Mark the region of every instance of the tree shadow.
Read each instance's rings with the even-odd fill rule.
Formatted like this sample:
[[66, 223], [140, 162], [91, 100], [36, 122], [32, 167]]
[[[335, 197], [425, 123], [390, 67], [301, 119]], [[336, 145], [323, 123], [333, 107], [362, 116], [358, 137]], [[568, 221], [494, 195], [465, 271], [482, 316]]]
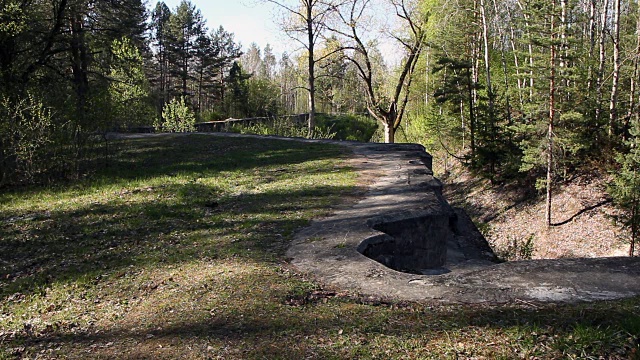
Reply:
[[[381, 300], [365, 301], [362, 297], [330, 296], [325, 302], [314, 299], [306, 289], [301, 298], [313, 300], [291, 307], [292, 292], [279, 289], [239, 289], [232, 286], [247, 280], [239, 275], [232, 279], [224, 305], [212, 308], [209, 316], [203, 319], [189, 313], [197, 310], [178, 308], [168, 323], [162, 309], [153, 309], [158, 316], [144, 325], [125, 323], [106, 329], [92, 325], [78, 327], [71, 323], [40, 328], [37, 333], [27, 326], [9, 335], [0, 332], [1, 347], [24, 347], [35, 358], [36, 350], [60, 347], [59, 357], [86, 356], [108, 358], [177, 358], [188, 347], [180, 347], [174, 352], [159, 349], [158, 345], [187, 343], [195, 346], [191, 357], [206, 357], [210, 343], [221, 347], [222, 356], [242, 358], [314, 358], [402, 357], [407, 344], [415, 344], [416, 357], [429, 356], [433, 339], [446, 334], [454, 339], [447, 346], [456, 347], [456, 337], [484, 337], [484, 331], [514, 331], [534, 348], [543, 335], [554, 340], [555, 335], [567, 340], [577, 328], [605, 329], [634, 336], [637, 348], [640, 330], [637, 300], [614, 302], [612, 306], [531, 304], [526, 307], [435, 307], [430, 304], [401, 303]], [[220, 196], [215, 184], [204, 185], [195, 181], [185, 184], [173, 184], [153, 189], [138, 201], [88, 204], [68, 210], [55, 210], [4, 222], [0, 228], [0, 260], [3, 271], [0, 275], [0, 302], [19, 292], [23, 295], [36, 294], [51, 284], [84, 280], [101, 281], [103, 274], [112, 275], [147, 266], [179, 264], [196, 260], [236, 259], [240, 262], [280, 262], [292, 232], [306, 224], [307, 218], [296, 216], [295, 212], [326, 213], [331, 204], [318, 201], [354, 191], [348, 186], [311, 185], [295, 190], [287, 189]], [[172, 170], [190, 174], [196, 179], [202, 172], [241, 167], [248, 170], [263, 166], [288, 166], [286, 150], [256, 152], [256, 160], [224, 160], [223, 165], [207, 170], [186, 161]], [[162, 165], [151, 161], [135, 174], [105, 176], [105, 182], [111, 184], [126, 179], [165, 174], [165, 170], [154, 168]], [[327, 153], [309, 154], [304, 148], [294, 151], [298, 159], [322, 159]], [[167, 150], [142, 149], [149, 157], [172, 156]], [[400, 345], [391, 348], [375, 344], [387, 339]], [[124, 160], [117, 167], [125, 167], [138, 163]], [[320, 167], [317, 172], [333, 172], [333, 167]], [[595, 349], [605, 354], [610, 348]], [[153, 195], [171, 195], [167, 199]], [[20, 237], [23, 228], [29, 232]], [[128, 189], [143, 192], [147, 189]]]
[[[97, 143], [82, 165], [85, 175], [79, 180], [44, 186], [20, 187], [5, 189], [0, 194], [0, 201], [5, 201], [2, 196], [32, 196], [43, 190], [53, 193], [61, 193], [99, 186], [126, 184], [131, 181], [142, 181], [158, 177], [188, 175], [198, 178], [231, 171], [244, 171], [268, 167], [286, 171], [288, 167], [311, 161], [346, 158], [349, 151], [336, 145], [319, 143], [307, 143], [265, 138], [221, 137], [199, 134], [160, 134], [150, 137], [115, 139], [110, 141], [109, 155], [105, 155], [102, 143]], [[4, 214], [0, 214], [0, 219], [8, 217]]]
[[[122, 197], [112, 196], [108, 202], [93, 202], [65, 209], [48, 209], [31, 213], [3, 212], [0, 217], [0, 302], [18, 293], [22, 296], [42, 292], [49, 284], [91, 279], [137, 267], [159, 264], [171, 264], [208, 258], [243, 257], [256, 261], [273, 261], [283, 254], [293, 231], [307, 224], [306, 214], [323, 214], [328, 212], [338, 196], [355, 191], [351, 186], [302, 185], [295, 189], [281, 189], [242, 193], [225, 193], [214, 183], [200, 183], [200, 179], [239, 169], [267, 174], [258, 180], [255, 186], [267, 185], [272, 181], [295, 179], [301, 174], [295, 169], [296, 164], [339, 157], [343, 150], [324, 144], [305, 144], [272, 140], [236, 138], [215, 138], [205, 135], [166, 137], [123, 141], [119, 145], [119, 157], [113, 161], [109, 169], [96, 173], [94, 180], [74, 186], [91, 190], [92, 186], [122, 192]], [[125, 181], [161, 177], [171, 173], [178, 173], [191, 180], [186, 183], [170, 183], [144, 188], [136, 188]], [[332, 163], [322, 163], [315, 167], [314, 174], [337, 172]], [[39, 189], [14, 190], [13, 197], [34, 196]], [[50, 192], [56, 194], [70, 191], [62, 186]], [[111, 186], [122, 184], [122, 189]]]
[[[294, 191], [281, 190], [216, 199], [216, 205], [210, 204], [210, 198], [190, 198], [185, 194], [176, 196], [185, 198], [172, 204], [166, 201], [116, 204], [95, 204], [69, 210], [52, 210], [35, 218], [18, 220], [1, 228], [0, 258], [1, 300], [15, 293], [28, 294], [39, 291], [41, 287], [59, 281], [70, 282], [103, 274], [112, 274], [132, 266], [137, 267], [155, 264], [169, 264], [206, 258], [243, 257], [257, 261], [270, 261], [282, 255], [293, 231], [307, 224], [308, 220], [295, 213], [324, 213], [331, 209], [316, 200], [322, 197], [335, 197], [353, 190], [349, 186], [317, 186]], [[205, 194], [216, 193], [209, 186], [189, 184], [187, 194]], [[177, 185], [165, 187], [162, 191], [180, 194], [184, 189]], [[17, 234], [24, 225], [29, 226], [28, 233]], [[30, 226], [29, 222], [38, 222], [38, 226]], [[285, 199], [296, 199], [292, 203]], [[253, 252], [245, 251], [249, 246]]]
[[431, 304], [363, 300], [357, 297], [344, 297], [332, 295], [327, 301], [312, 302], [299, 306], [259, 303], [246, 307], [240, 312], [235, 308], [220, 308], [209, 318], [194, 322], [177, 319], [171, 323], [155, 323], [144, 329], [125, 327], [98, 332], [90, 330], [79, 332], [68, 329], [53, 329], [41, 334], [18, 333], [10, 342], [36, 349], [51, 344], [76, 351], [91, 348], [94, 356], [106, 357], [115, 353], [126, 354], [133, 358], [169, 357], [179, 355], [189, 357], [185, 354], [159, 350], [158, 344], [186, 343], [200, 348], [193, 354], [201, 357], [208, 344], [217, 345], [224, 344], [223, 348], [209, 347], [211, 352], [222, 351], [217, 356], [233, 356], [233, 351], [242, 351], [242, 358], [359, 358], [358, 354], [368, 358], [396, 358], [406, 354], [407, 346], [412, 346], [411, 356], [419, 358], [452, 352], [452, 356], [461, 355], [463, 359], [470, 355], [460, 348], [460, 344], [469, 343], [477, 349], [493, 349], [507, 341], [506, 351], [530, 353], [528, 357], [563, 358], [575, 352], [577, 356], [595, 355], [606, 356], [616, 353], [617, 358], [632, 358], [640, 349], [640, 316], [636, 311], [640, 298], [601, 304], [545, 304], [525, 303], [507, 306], [459, 306], [435, 307]]
[[569, 223], [581, 215], [589, 211], [591, 211], [603, 206], [612, 202], [612, 199], [605, 199], [593, 205], [584, 208], [579, 211], [565, 220], [560, 222], [551, 224], [551, 226], [558, 227], [556, 226], [561, 226]]
[[[444, 187], [446, 196], [452, 206], [463, 208], [473, 219], [478, 219], [485, 223], [490, 222], [506, 212], [515, 208], [532, 203], [535, 199], [535, 194], [528, 189], [521, 187], [516, 184], [511, 184], [507, 186], [502, 186], [490, 185], [487, 180], [478, 176], [464, 181], [452, 182], [446, 183]], [[505, 207], [499, 207], [496, 202], [485, 204], [477, 202], [472, 203], [468, 201], [467, 194], [472, 193], [472, 190], [477, 190], [482, 182], [487, 182], [486, 186], [488, 191], [493, 191], [500, 195], [511, 199], [510, 204]]]

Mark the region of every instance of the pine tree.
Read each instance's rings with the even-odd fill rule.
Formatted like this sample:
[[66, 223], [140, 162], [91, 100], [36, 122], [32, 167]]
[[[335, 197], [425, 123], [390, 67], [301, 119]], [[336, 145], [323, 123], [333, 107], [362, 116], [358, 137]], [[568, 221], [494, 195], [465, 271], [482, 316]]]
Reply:
[[175, 94], [180, 95], [191, 102], [194, 92], [190, 85], [195, 76], [192, 67], [194, 59], [203, 43], [198, 43], [198, 39], [201, 39], [207, 31], [205, 23], [200, 11], [189, 0], [183, 0], [173, 12], [169, 19], [169, 24], [168, 51], [171, 74], [177, 78], [178, 82], [174, 88]]
[[610, 185], [609, 190], [616, 204], [627, 211], [623, 218], [623, 224], [629, 227], [630, 231], [630, 237], [629, 256], [633, 256], [637, 253], [636, 248], [640, 234], [640, 122], [634, 120], [630, 131], [631, 137], [627, 142], [628, 152], [619, 154], [616, 159], [621, 168], [614, 173], [614, 182]]
[[157, 88], [159, 93], [158, 113], [160, 114], [165, 105], [168, 101], [169, 97], [168, 93], [170, 81], [170, 77], [168, 69], [169, 65], [168, 47], [169, 37], [169, 20], [172, 13], [165, 3], [161, 1], [157, 3], [156, 7], [152, 13], [152, 32], [153, 44], [155, 48], [156, 57], [155, 66], [157, 74], [155, 79], [151, 80]]
[[237, 62], [233, 62], [226, 81], [227, 86], [229, 91], [225, 99], [225, 111], [228, 116], [238, 118], [247, 116], [249, 112], [248, 104], [249, 102], [249, 91], [247, 81], [251, 76], [251, 75], [244, 72], [241, 65]]

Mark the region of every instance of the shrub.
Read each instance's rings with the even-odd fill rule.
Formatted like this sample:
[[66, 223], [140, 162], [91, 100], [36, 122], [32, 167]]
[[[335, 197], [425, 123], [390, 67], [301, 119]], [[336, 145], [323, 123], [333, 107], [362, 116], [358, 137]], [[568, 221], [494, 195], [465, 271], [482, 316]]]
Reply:
[[194, 114], [185, 102], [184, 97], [180, 97], [179, 100], [175, 98], [165, 105], [162, 114], [162, 123], [158, 124], [159, 123], [154, 124], [155, 127], [167, 132], [188, 132], [195, 131], [195, 116]]
[[[229, 131], [243, 134], [270, 135], [286, 137], [293, 137], [308, 138], [308, 129], [306, 125], [297, 123], [289, 119], [283, 118], [274, 118], [266, 122], [262, 122], [250, 125], [236, 124], [231, 127]], [[335, 135], [331, 128], [320, 127], [316, 127], [313, 132], [310, 138], [317, 139], [333, 139]]]
[[506, 261], [527, 260], [532, 259], [535, 249], [535, 243], [534, 245], [535, 237], [532, 233], [525, 239], [519, 239], [513, 236], [508, 236], [507, 243], [505, 247], [500, 249], [496, 249], [496, 252], [499, 258]]
[[368, 116], [347, 114], [338, 115], [318, 114], [317, 119], [318, 128], [323, 129], [329, 129], [333, 132], [335, 132], [335, 139], [340, 140], [344, 140], [365, 142], [369, 142], [374, 134], [378, 126], [377, 122], [369, 117]]
[[1, 96], [0, 102], [0, 187], [12, 183], [31, 183], [37, 180], [38, 176], [44, 173], [53, 165], [51, 160], [47, 156], [47, 147], [52, 141], [53, 136], [52, 113], [43, 103], [32, 94], [28, 93], [24, 98], [11, 98], [7, 96]]

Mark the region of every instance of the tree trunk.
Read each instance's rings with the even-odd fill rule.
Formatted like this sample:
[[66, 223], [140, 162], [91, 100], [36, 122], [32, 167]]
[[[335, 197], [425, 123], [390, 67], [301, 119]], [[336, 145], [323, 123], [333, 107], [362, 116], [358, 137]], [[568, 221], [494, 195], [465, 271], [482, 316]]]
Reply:
[[[631, 80], [631, 89], [629, 90], [631, 98], [629, 102], [629, 110], [626, 121], [625, 128], [626, 130], [628, 128], [632, 118], [635, 113], [636, 121], [638, 121], [640, 116], [638, 109], [636, 109], [638, 102], [636, 99], [636, 90], [638, 86], [638, 77], [640, 73], [638, 70], [638, 62], [640, 62], [640, 6], [638, 6], [638, 17], [636, 21], [636, 52], [635, 56], [633, 60], [633, 77]], [[625, 131], [625, 135], [628, 133]]]
[[394, 143], [395, 141], [395, 130], [393, 124], [393, 119], [387, 119], [385, 123], [384, 124], [384, 139], [385, 143]]
[[594, 56], [595, 43], [596, 23], [596, 0], [589, 0], [589, 21], [588, 36], [589, 40], [588, 67], [588, 82], [587, 86], [588, 92], [588, 97], [591, 97], [592, 93], [593, 85], [593, 67], [592, 60]]
[[600, 122], [602, 109], [602, 105], [603, 91], [602, 87], [603, 83], [604, 70], [606, 58], [606, 50], [605, 46], [607, 17], [608, 9], [608, 0], [604, 0], [603, 5], [600, 28], [599, 41], [599, 63], [597, 76], [596, 83], [596, 100], [595, 123], [600, 127]]
[[79, 161], [82, 156], [83, 142], [82, 132], [84, 127], [88, 122], [86, 118], [87, 100], [89, 90], [88, 69], [88, 56], [83, 17], [82, 12], [77, 8], [75, 12], [71, 17], [71, 41], [70, 45], [72, 58], [72, 64], [71, 68], [73, 77], [73, 83], [77, 97], [76, 102], [76, 117], [72, 123], [73, 129], [73, 139], [76, 176], [80, 171]]
[[480, 4], [481, 24], [482, 28], [483, 50], [484, 61], [486, 77], [486, 86], [487, 90], [488, 102], [489, 121], [491, 121], [491, 126], [493, 129], [494, 103], [494, 98], [491, 79], [490, 62], [490, 53], [488, 37], [488, 28], [485, 5], [485, 0], [480, 0]]
[[425, 105], [425, 110], [426, 110], [429, 104], [429, 89], [430, 59], [430, 53], [428, 50], [426, 54], [425, 65], [425, 99], [424, 97]]
[[469, 118], [470, 138], [469, 136], [471, 155], [471, 161], [473, 165], [475, 158], [475, 122], [476, 124], [475, 117], [474, 105], [473, 94], [473, 89], [475, 88], [471, 75], [470, 71], [467, 71], [467, 82], [468, 86], [467, 87], [469, 99]]
[[[630, 257], [634, 256], [635, 250], [635, 245], [637, 240], [638, 234], [638, 220], [637, 222], [638, 214], [638, 201], [635, 197], [633, 200], [631, 219], [631, 238], [629, 250], [629, 255]], [[635, 178], [635, 173], [634, 176]]]
[[[565, 74], [569, 65], [567, 62], [568, 58], [568, 50], [567, 35], [566, 33], [568, 25], [567, 20], [567, 5], [568, 7], [567, 0], [560, 0], [561, 7], [560, 30], [560, 54], [559, 58], [560, 76], [561, 80], [566, 88], [568, 88], [570, 84], [569, 77], [565, 76]], [[569, 102], [571, 101], [569, 97], [571, 96], [571, 91], [564, 91], [564, 101]]]
[[314, 17], [312, 11], [313, 10], [311, 5], [306, 7], [306, 15], [308, 43], [308, 74], [309, 100], [308, 98], [309, 106], [308, 129], [308, 137], [312, 137], [315, 127], [315, 115], [316, 111], [315, 96], [315, 68], [314, 47], [315, 43], [313, 27], [313, 21]]
[[631, 119], [635, 112], [637, 115], [636, 104], [636, 91], [638, 79], [638, 68], [640, 57], [640, 5], [638, 8], [638, 16], [636, 24], [636, 47], [634, 56], [633, 61], [633, 73], [632, 77], [630, 81], [629, 98], [629, 105], [628, 109], [623, 126], [623, 134], [624, 140], [627, 140], [627, 135], [630, 124]]
[[[549, 113], [547, 139], [548, 143], [547, 150], [547, 165], [546, 188], [546, 215], [545, 213], [547, 227], [550, 227], [552, 215], [551, 211], [552, 203], [552, 181], [553, 159], [554, 124], [555, 110], [555, 94], [556, 58], [556, 48], [554, 43], [555, 39], [555, 18], [553, 12], [551, 15], [551, 37], [550, 60], [550, 74], [549, 97]], [[555, 0], [552, 5], [555, 9]]]
[[[504, 84], [505, 88], [504, 90], [507, 121], [508, 126], [512, 126], [512, 120], [510, 99], [509, 88], [509, 76], [507, 66], [507, 62], [505, 52], [505, 47], [501, 45], [500, 50], [501, 61], [504, 74]], [[500, 38], [501, 43], [506, 40], [508, 35], [504, 33], [501, 26], [498, 26], [498, 34]], [[493, 0], [493, 5], [496, 19], [496, 23], [498, 21], [497, 16], [498, 18], [499, 11], [497, 5], [496, 0]]]
[[[509, 8], [508, 10], [509, 18], [510, 37], [509, 41], [511, 46], [512, 53], [514, 58], [514, 63], [516, 75], [518, 94], [519, 103], [521, 112], [524, 112], [524, 101], [523, 97], [522, 92], [524, 88], [524, 81], [521, 79], [520, 68], [518, 53], [515, 43], [515, 37], [516, 39], [515, 31], [513, 25], [513, 16]], [[507, 76], [505, 73], [505, 77]]]
[[[529, 102], [533, 101], [534, 81], [534, 65], [533, 46], [532, 42], [528, 40], [529, 67], [530, 65], [529, 76]], [[521, 0], [518, 0], [517, 3], [519, 7], [523, 14], [523, 17], [525, 21], [525, 26], [528, 36], [530, 36], [530, 22], [529, 17], [526, 13], [525, 8], [521, 2]]]
[[614, 0], [614, 7], [612, 36], [613, 42], [613, 64], [612, 85], [609, 108], [610, 112], [609, 116], [608, 135], [611, 143], [616, 133], [617, 111], [618, 85], [619, 85], [620, 65], [620, 0]]
[[204, 67], [203, 65], [199, 71], [198, 87], [197, 92], [198, 93], [197, 100], [198, 98], [197, 114], [196, 114], [198, 121], [202, 121], [202, 108], [203, 96], [202, 98], [203, 93], [204, 73]]
[[[478, 39], [481, 35], [474, 32], [471, 36], [471, 67], [468, 73], [469, 108], [469, 116], [470, 114], [469, 123], [470, 133], [471, 163], [473, 165], [475, 164], [476, 146], [476, 127], [477, 123], [475, 113], [475, 107], [478, 102], [478, 93], [476, 85], [479, 80], [478, 57], [479, 59]], [[477, 1], [474, 1], [474, 22], [477, 23]]]

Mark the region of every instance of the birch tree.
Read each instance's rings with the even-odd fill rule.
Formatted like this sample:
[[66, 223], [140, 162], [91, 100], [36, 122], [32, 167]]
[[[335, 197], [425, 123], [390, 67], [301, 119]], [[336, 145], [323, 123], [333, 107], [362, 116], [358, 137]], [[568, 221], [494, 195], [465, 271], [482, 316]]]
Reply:
[[306, 89], [308, 93], [308, 136], [312, 135], [316, 126], [315, 122], [316, 106], [316, 67], [318, 62], [322, 60], [316, 56], [316, 46], [319, 42], [326, 28], [327, 21], [329, 17], [334, 11], [337, 5], [329, 0], [292, 0], [287, 2], [286, 0], [264, 0], [276, 5], [286, 13], [288, 17], [282, 24], [284, 30], [288, 37], [298, 43], [306, 53], [307, 67], [307, 85]]

